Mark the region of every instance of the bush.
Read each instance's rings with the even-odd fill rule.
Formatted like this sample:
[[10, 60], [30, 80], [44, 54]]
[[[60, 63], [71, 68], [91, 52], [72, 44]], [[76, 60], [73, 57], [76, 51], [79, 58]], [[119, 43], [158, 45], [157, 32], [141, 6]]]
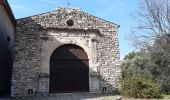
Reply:
[[138, 76], [128, 77], [130, 78], [125, 78], [121, 81], [122, 87], [122, 88], [121, 92], [123, 96], [127, 97], [142, 98], [160, 98], [161, 96], [161, 94], [159, 86], [152, 81], [152, 80], [147, 78], [140, 75], [136, 75]]
[[143, 51], [137, 52], [131, 52], [127, 55], [125, 57], [123, 61], [121, 62], [122, 76], [123, 79], [127, 77], [132, 77], [136, 75], [136, 74], [145, 75], [149, 76], [154, 82], [160, 86], [160, 88], [161, 92], [166, 94], [170, 94], [170, 62], [169, 64], [170, 58], [170, 52], [168, 50], [164, 51], [161, 47], [161, 52], [160, 49], [155, 47], [153, 48], [147, 52]]

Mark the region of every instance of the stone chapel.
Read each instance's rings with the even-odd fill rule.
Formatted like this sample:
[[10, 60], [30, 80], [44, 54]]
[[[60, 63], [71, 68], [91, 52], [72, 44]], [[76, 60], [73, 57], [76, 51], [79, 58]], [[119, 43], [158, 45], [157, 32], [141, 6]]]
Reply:
[[38, 94], [59, 93], [81, 92], [98, 93], [115, 93], [120, 89], [119, 80], [121, 77], [121, 70], [120, 65], [119, 50], [118, 31], [119, 25], [110, 22], [94, 16], [84, 12], [76, 8], [58, 8], [57, 10], [28, 17], [22, 18], [17, 20], [16, 24], [15, 45], [14, 52], [15, 56], [12, 73], [12, 77], [11, 96], [16, 97], [34, 95]]

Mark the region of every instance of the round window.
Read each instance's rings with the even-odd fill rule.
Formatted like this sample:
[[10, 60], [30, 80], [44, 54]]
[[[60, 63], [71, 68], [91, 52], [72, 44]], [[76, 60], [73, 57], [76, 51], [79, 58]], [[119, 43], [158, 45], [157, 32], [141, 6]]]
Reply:
[[67, 25], [69, 26], [73, 26], [74, 22], [74, 21], [70, 19], [70, 20], [67, 21]]

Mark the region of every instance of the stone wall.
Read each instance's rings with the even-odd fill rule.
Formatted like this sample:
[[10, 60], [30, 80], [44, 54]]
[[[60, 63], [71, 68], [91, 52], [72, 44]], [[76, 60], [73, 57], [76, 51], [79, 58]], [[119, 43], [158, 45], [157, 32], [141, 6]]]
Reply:
[[[71, 8], [60, 8], [55, 11], [37, 15], [20, 19], [17, 20], [17, 24], [16, 41], [15, 43], [16, 47], [16, 54], [14, 63], [12, 85], [12, 96], [28, 96], [28, 89], [33, 89], [34, 94], [41, 91], [39, 86], [44, 84], [40, 84], [42, 80], [48, 82], [49, 69], [49, 65], [48, 60], [50, 58], [51, 54], [59, 45], [68, 44], [75, 44], [81, 46], [85, 50], [89, 57], [90, 62], [89, 67], [94, 70], [91, 71], [93, 72], [89, 72], [91, 76], [89, 76], [95, 84], [99, 83], [99, 89], [94, 92], [102, 92], [111, 93], [116, 91], [119, 87], [118, 81], [121, 75], [120, 63], [119, 58], [119, 50], [118, 35], [117, 30], [119, 26], [94, 16], [88, 14], [77, 9]], [[43, 73], [47, 74], [47, 81], [43, 76], [41, 79], [41, 74], [45, 74]], [[68, 25], [68, 20], [73, 20], [73, 25]], [[58, 45], [56, 41], [60, 41]], [[46, 85], [48, 89], [48, 85]]]

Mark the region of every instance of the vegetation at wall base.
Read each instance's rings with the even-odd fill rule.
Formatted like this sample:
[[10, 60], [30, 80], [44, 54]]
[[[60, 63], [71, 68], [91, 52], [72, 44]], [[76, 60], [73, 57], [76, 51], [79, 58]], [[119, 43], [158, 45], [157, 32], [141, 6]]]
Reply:
[[142, 98], [161, 98], [161, 96], [160, 87], [156, 84], [155, 83], [155, 82], [148, 78], [141, 75], [136, 75], [136, 76], [125, 78], [121, 81], [122, 88], [121, 93], [124, 97]]

